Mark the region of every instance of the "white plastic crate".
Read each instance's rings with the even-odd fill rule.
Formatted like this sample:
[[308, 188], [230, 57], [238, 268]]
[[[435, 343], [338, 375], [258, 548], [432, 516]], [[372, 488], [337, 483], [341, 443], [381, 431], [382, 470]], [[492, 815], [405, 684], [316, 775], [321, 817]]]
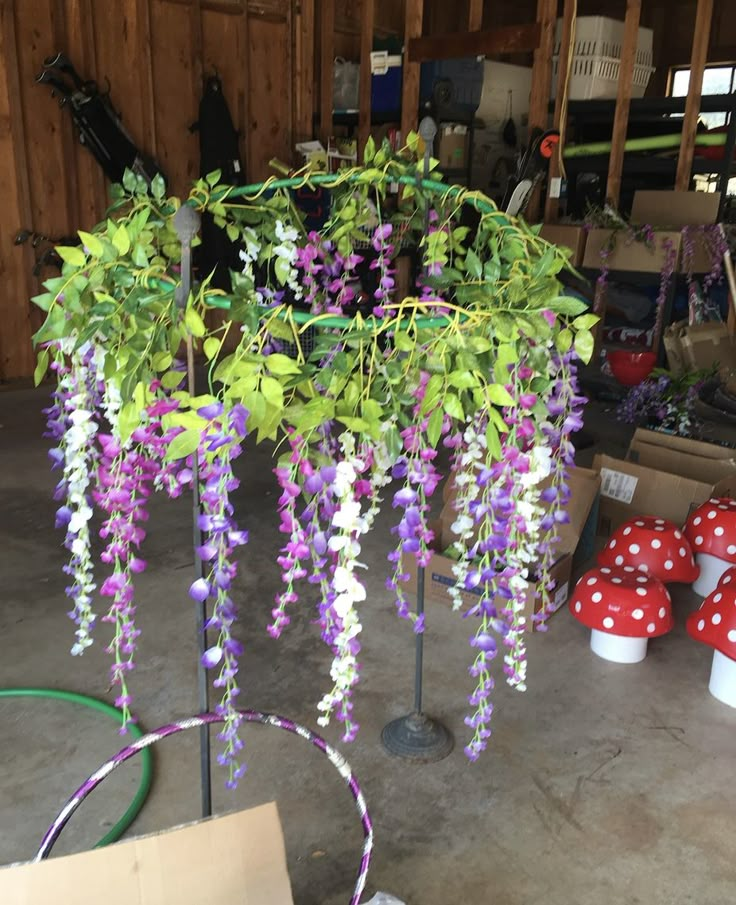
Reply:
[[[601, 16], [589, 16], [577, 18], [572, 66], [569, 87], [569, 100], [580, 100], [596, 98], [615, 98], [617, 94], [624, 29], [624, 22]], [[641, 97], [645, 92], [649, 79], [654, 71], [652, 50], [653, 34], [651, 29], [639, 28], [632, 87], [632, 97]], [[556, 96], [562, 23], [559, 18], [554, 50], [552, 96]]]

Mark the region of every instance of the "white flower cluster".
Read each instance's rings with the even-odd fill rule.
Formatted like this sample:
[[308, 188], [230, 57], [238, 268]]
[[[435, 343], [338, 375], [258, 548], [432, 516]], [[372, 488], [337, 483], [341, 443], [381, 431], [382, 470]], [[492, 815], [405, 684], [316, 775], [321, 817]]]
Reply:
[[298, 231], [293, 227], [285, 227], [281, 220], [277, 220], [275, 224], [275, 233], [279, 244], [273, 246], [273, 253], [277, 259], [274, 266], [277, 274], [293, 293], [294, 298], [298, 300], [302, 298], [302, 287], [299, 280], [298, 271], [295, 266], [297, 258], [297, 250], [296, 241], [298, 237]]
[[89, 525], [93, 512], [88, 500], [94, 438], [98, 428], [94, 418], [93, 403], [89, 389], [90, 381], [96, 381], [98, 377], [94, 359], [89, 366], [84, 362], [89, 348], [85, 345], [71, 354], [69, 371], [60, 382], [60, 391], [68, 395], [66, 403], [69, 424], [63, 439], [64, 461], [64, 480], [66, 487], [66, 504], [71, 513], [67, 528], [67, 544], [71, 554], [71, 576], [75, 588], [73, 618], [77, 625], [75, 633], [76, 641], [71, 650], [72, 655], [80, 655], [92, 644], [91, 631], [95, 618], [92, 608], [92, 595], [95, 589]]
[[466, 427], [463, 435], [464, 449], [458, 460], [455, 477], [456, 495], [455, 507], [458, 514], [450, 528], [457, 537], [452, 549], [459, 555], [459, 559], [453, 563], [452, 569], [457, 584], [447, 589], [452, 599], [454, 611], [462, 606], [461, 590], [470, 570], [470, 560], [468, 554], [468, 543], [474, 534], [474, 521], [469, 514], [471, 505], [479, 499], [481, 490], [476, 479], [475, 472], [481, 470], [485, 461], [487, 445], [485, 433], [477, 430], [474, 421], [470, 421]]
[[329, 726], [331, 713], [349, 694], [358, 677], [357, 660], [350, 643], [362, 629], [355, 606], [366, 599], [366, 589], [354, 573], [356, 568], [366, 568], [358, 559], [362, 548], [357, 539], [369, 529], [370, 522], [361, 512], [361, 504], [354, 496], [354, 485], [365, 464], [357, 455], [354, 435], [344, 431], [340, 439], [343, 458], [336, 466], [336, 476], [332, 486], [339, 505], [331, 521], [335, 531], [328, 543], [329, 549], [338, 556], [332, 583], [336, 595], [332, 608], [341, 622], [341, 628], [333, 642], [335, 653], [330, 672], [334, 684], [332, 690], [324, 695], [318, 705], [320, 715], [317, 721], [320, 726]]
[[[242, 234], [242, 238], [244, 242], [244, 246], [239, 252], [239, 257], [244, 263], [242, 272], [255, 286], [255, 280], [254, 263], [257, 261], [261, 248], [257, 232], [251, 227], [244, 227]], [[259, 305], [263, 302], [263, 297], [260, 292], [256, 292], [256, 299]]]

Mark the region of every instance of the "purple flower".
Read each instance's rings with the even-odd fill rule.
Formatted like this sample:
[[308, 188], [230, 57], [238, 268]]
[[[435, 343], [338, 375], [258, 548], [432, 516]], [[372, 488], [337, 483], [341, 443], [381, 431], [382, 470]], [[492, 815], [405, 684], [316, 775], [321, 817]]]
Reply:
[[394, 494], [392, 506], [395, 508], [399, 506], [404, 507], [410, 506], [416, 502], [417, 498], [417, 492], [409, 487], [405, 487]]
[[195, 601], [204, 602], [210, 594], [210, 586], [204, 578], [199, 578], [192, 583], [189, 590], [189, 594]]
[[197, 409], [197, 414], [201, 417], [210, 421], [220, 416], [224, 410], [224, 405], [220, 402], [216, 402], [203, 406]]
[[202, 665], [207, 669], [215, 668], [223, 658], [223, 649], [218, 646], [213, 646], [205, 651], [201, 658]]

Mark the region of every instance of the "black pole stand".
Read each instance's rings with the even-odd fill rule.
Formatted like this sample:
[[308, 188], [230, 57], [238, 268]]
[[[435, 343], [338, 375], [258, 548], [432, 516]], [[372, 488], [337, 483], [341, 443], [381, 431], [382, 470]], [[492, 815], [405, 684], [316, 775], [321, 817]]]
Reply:
[[[418, 632], [415, 641], [415, 681], [414, 708], [412, 712], [387, 724], [382, 731], [382, 742], [385, 749], [392, 754], [416, 762], [428, 763], [441, 760], [450, 754], [455, 743], [451, 732], [439, 722], [426, 715], [422, 710], [424, 633]], [[434, 120], [428, 116], [423, 118], [419, 126], [419, 133], [425, 143], [424, 168], [424, 177], [428, 178], [430, 173], [429, 162], [437, 129]], [[416, 608], [417, 616], [421, 617], [424, 612], [425, 566], [417, 566], [417, 597]], [[426, 233], [428, 223], [424, 223]]]
[[[174, 217], [174, 225], [181, 244], [181, 283], [177, 290], [176, 300], [179, 307], [185, 310], [191, 287], [192, 273], [191, 244], [199, 229], [200, 218], [197, 212], [187, 205], [182, 205]], [[206, 602], [202, 601], [195, 604], [198, 645], [198, 693], [200, 714], [209, 712], [209, 688], [207, 672], [202, 664], [202, 657], [207, 647], [205, 625], [207, 617]], [[212, 815], [211, 792], [211, 755], [209, 725], [203, 725], [200, 729], [200, 774], [202, 819]], [[202, 534], [199, 525], [200, 506], [199, 495], [199, 469], [198, 456], [195, 450], [192, 467], [193, 543], [195, 549], [202, 545]], [[187, 382], [190, 395], [195, 395], [194, 353], [192, 340], [190, 336], [187, 340]], [[195, 551], [195, 580], [203, 577], [202, 563]]]

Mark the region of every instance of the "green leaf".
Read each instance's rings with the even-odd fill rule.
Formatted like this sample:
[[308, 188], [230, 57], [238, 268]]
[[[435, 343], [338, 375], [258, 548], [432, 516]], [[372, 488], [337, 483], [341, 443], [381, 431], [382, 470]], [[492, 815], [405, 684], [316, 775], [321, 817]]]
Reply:
[[195, 308], [189, 307], [186, 311], [184, 320], [187, 328], [192, 336], [199, 338], [205, 335], [206, 329], [205, 323]]
[[160, 201], [165, 197], [166, 189], [166, 184], [163, 176], [158, 172], [154, 177], [151, 183], [151, 192], [155, 200]]
[[214, 187], [220, 181], [222, 174], [221, 170], [217, 169], [207, 174], [205, 178], [207, 183], [210, 187]]
[[272, 377], [264, 377], [261, 382], [261, 392], [266, 401], [271, 405], [278, 409], [283, 409], [283, 388], [279, 381]]
[[130, 251], [131, 244], [127, 229], [125, 225], [121, 223], [113, 233], [111, 241], [122, 257]]
[[200, 442], [201, 432], [195, 429], [189, 429], [176, 436], [169, 444], [166, 454], [165, 459], [170, 461], [184, 458], [193, 453], [197, 448]]
[[367, 140], [364, 148], [363, 159], [365, 165], [370, 164], [374, 159], [376, 151], [375, 141], [372, 135], [370, 135]]
[[282, 376], [300, 374], [301, 370], [299, 366], [294, 360], [283, 354], [279, 353], [271, 353], [265, 360], [266, 365], [271, 374]]
[[596, 315], [591, 313], [592, 314], [586, 314], [576, 317], [572, 323], [572, 327], [576, 330], [589, 330], [599, 322], [600, 318]]
[[172, 363], [173, 359], [172, 355], [168, 352], [160, 351], [153, 356], [151, 362], [153, 369], [159, 372], [168, 370]]
[[131, 170], [126, 168], [122, 181], [123, 186], [128, 193], [132, 193], [136, 190], [137, 180], [135, 173]]
[[504, 407], [514, 407], [516, 404], [513, 398], [502, 384], [490, 384], [487, 388], [488, 399], [494, 404]]
[[458, 396], [449, 392], [445, 397], [444, 402], [444, 410], [449, 416], [457, 420], [463, 420], [465, 416], [465, 412]]
[[488, 452], [490, 453], [494, 460], [500, 460], [502, 455], [502, 450], [499, 435], [495, 425], [490, 419], [486, 429], [486, 439]]
[[138, 267], [148, 267], [149, 261], [144, 248], [140, 244], [136, 243], [133, 248], [132, 257], [134, 264]]
[[48, 350], [44, 349], [39, 353], [36, 366], [33, 377], [35, 386], [38, 386], [41, 382], [47, 371], [49, 362], [49, 355]]
[[416, 344], [414, 339], [407, 333], [402, 331], [397, 331], [394, 336], [394, 345], [397, 350], [408, 352], [413, 350]]
[[249, 413], [248, 424], [248, 428], [251, 432], [259, 428], [266, 416], [267, 409], [265, 400], [263, 396], [260, 392], [254, 390], [244, 395], [243, 400], [243, 404]]
[[78, 233], [83, 245], [88, 251], [92, 255], [95, 257], [101, 257], [104, 251], [104, 247], [101, 241], [97, 237], [90, 233], [80, 230], [79, 229]]
[[76, 246], [58, 246], [54, 249], [62, 260], [74, 267], [81, 268], [86, 265], [87, 259], [82, 249]]
[[476, 386], [478, 384], [478, 380], [468, 371], [455, 371], [448, 375], [448, 383], [452, 386], [458, 389], [469, 389]]
[[472, 249], [468, 249], [465, 260], [467, 273], [475, 279], [480, 279], [482, 275], [482, 264], [477, 254]]
[[509, 428], [500, 413], [495, 407], [491, 406], [488, 409], [489, 418], [495, 425], [499, 432], [504, 433], [508, 433]]
[[209, 360], [213, 359], [217, 354], [220, 348], [220, 341], [213, 337], [209, 337], [204, 341], [203, 350], [206, 357]]
[[133, 399], [122, 406], [118, 418], [118, 426], [121, 442], [125, 443], [140, 423], [140, 411], [136, 402]]
[[48, 311], [55, 300], [55, 295], [50, 292], [44, 293], [32, 297], [31, 301], [43, 311]]
[[275, 259], [274, 267], [274, 271], [277, 279], [282, 286], [286, 284], [291, 271], [291, 265], [284, 257], [279, 257]]
[[432, 447], [436, 447], [440, 439], [442, 426], [444, 418], [444, 413], [441, 408], [436, 408], [429, 417], [427, 427], [427, 437], [428, 441]]
[[573, 335], [571, 330], [565, 328], [558, 333], [555, 341], [557, 349], [560, 353], [565, 354], [571, 348], [573, 340]]
[[177, 371], [169, 371], [162, 376], [161, 381], [162, 384], [165, 389], [173, 389], [179, 386], [185, 376], [182, 373]]
[[560, 296], [549, 301], [544, 307], [556, 313], [568, 316], [574, 316], [579, 315], [588, 310], [588, 304], [576, 298], [567, 296]]
[[582, 330], [577, 333], [575, 337], [574, 344], [575, 351], [579, 358], [585, 363], [589, 363], [593, 354], [595, 342], [593, 335], [587, 330]]
[[226, 233], [228, 238], [231, 242], [235, 242], [239, 239], [240, 231], [236, 225], [231, 223], [227, 223], [226, 228]]
[[370, 427], [369, 423], [364, 419], [359, 417], [346, 417], [340, 416], [336, 419], [343, 424], [351, 431], [362, 433], [366, 433], [369, 431]]

